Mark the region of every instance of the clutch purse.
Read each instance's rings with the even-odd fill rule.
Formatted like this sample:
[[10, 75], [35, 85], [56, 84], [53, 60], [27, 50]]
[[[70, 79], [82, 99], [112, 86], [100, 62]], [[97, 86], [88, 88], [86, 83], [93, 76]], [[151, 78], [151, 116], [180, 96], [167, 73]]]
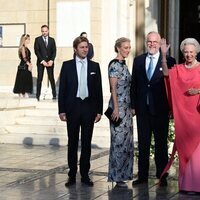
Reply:
[[120, 117], [117, 121], [113, 120], [112, 120], [111, 116], [113, 112], [113, 109], [110, 107], [108, 107], [106, 111], [104, 113], [106, 116], [114, 126], [119, 126], [122, 120]]

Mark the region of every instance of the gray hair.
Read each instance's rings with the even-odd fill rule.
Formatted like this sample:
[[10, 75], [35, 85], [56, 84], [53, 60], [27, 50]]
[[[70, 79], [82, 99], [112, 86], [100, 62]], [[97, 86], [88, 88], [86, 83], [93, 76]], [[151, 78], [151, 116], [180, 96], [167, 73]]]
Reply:
[[198, 41], [196, 39], [192, 38], [187, 38], [185, 39], [181, 42], [180, 47], [181, 52], [183, 52], [184, 48], [184, 46], [190, 44], [195, 46], [196, 53], [199, 53], [200, 51], [200, 45]]

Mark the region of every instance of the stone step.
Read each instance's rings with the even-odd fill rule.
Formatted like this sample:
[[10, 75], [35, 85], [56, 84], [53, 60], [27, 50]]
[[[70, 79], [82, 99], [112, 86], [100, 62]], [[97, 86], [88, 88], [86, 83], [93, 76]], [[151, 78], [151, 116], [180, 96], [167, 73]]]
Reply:
[[[61, 125], [65, 125], [66, 123], [61, 121], [58, 115], [52, 115], [54, 114], [48, 115], [44, 114], [44, 111], [43, 114], [39, 115], [40, 114], [35, 112], [33, 109], [32, 113], [34, 114], [29, 113], [31, 114], [27, 116], [25, 111], [24, 116], [20, 116], [15, 119], [15, 123], [17, 124], [21, 124], [38, 125], [55, 125], [53, 126]], [[102, 117], [101, 121], [97, 123], [95, 123], [95, 126], [104, 128], [109, 126], [108, 120], [104, 117]]]
[[[62, 146], [67, 144], [67, 136], [66, 123], [60, 121], [58, 114], [58, 105], [57, 101], [53, 101], [51, 96], [46, 96], [44, 101], [42, 98], [39, 102], [34, 98], [19, 98], [15, 95], [11, 94], [0, 94], [0, 103], [2, 103], [0, 109], [0, 143], [26, 144], [43, 145], [51, 144], [58, 145]], [[104, 147], [108, 148], [110, 145], [110, 133], [109, 122], [107, 118], [103, 114], [101, 121], [95, 124], [94, 129], [93, 135], [92, 144], [99, 147]], [[107, 98], [104, 103], [105, 111], [107, 107]]]
[[0, 137], [0, 143], [13, 144], [19, 144], [36, 145], [57, 145], [62, 146], [67, 145], [67, 139], [66, 135], [59, 135], [55, 134], [55, 133], [51, 135], [49, 134], [36, 134], [30, 133], [26, 134], [12, 133], [8, 133], [6, 134], [1, 134]]
[[36, 99], [34, 98], [23, 98], [19, 97], [14, 94], [10, 93], [0, 93], [0, 111], [5, 110], [19, 109], [26, 108], [36, 107], [37, 103]]
[[15, 124], [21, 125], [38, 126], [42, 125], [45, 126], [61, 126], [65, 124], [64, 122], [60, 121], [59, 117], [58, 116], [54, 117], [56, 116], [27, 116], [23, 117], [20, 117], [16, 118]]
[[[62, 135], [66, 135], [67, 130], [66, 128], [66, 124], [64, 123], [61, 124], [56, 126], [52, 124], [50, 125], [37, 125], [39, 124], [33, 125], [24, 125], [26, 124], [20, 125], [7, 125], [2, 128], [1, 129], [1, 134], [8, 134], [6, 133], [12, 134], [12, 133], [16, 135], [21, 134], [27, 135], [30, 133], [37, 135], [35, 136], [44, 135], [55, 135], [53, 134]], [[94, 127], [94, 131], [93, 135], [96, 137], [110, 137], [110, 134], [109, 127], [100, 127], [95, 125]]]
[[[49, 126], [43, 125], [32, 126], [26, 125], [9, 125], [11, 126], [6, 126], [2, 129], [1, 130], [0, 139], [0, 143], [5, 143], [24, 144], [45, 145], [49, 144], [60, 145], [62, 146], [67, 144], [67, 133], [66, 126], [64, 125], [60, 126], [48, 125]], [[94, 129], [92, 143], [99, 147], [104, 147], [109, 148], [110, 133], [108, 128], [104, 128], [102, 131], [102, 127], [99, 127], [95, 126]]]
[[[3, 144], [17, 144], [36, 145], [45, 145], [66, 146], [68, 142], [67, 136], [66, 134], [60, 135], [55, 134], [51, 135], [43, 134], [45, 135], [39, 134], [28, 133], [27, 135], [23, 134], [15, 133], [8, 133], [6, 134], [1, 134], [0, 137], [0, 143]], [[109, 148], [110, 146], [110, 137], [108, 137], [96, 136], [95, 131], [94, 132], [92, 140], [92, 146], [98, 148]]]
[[43, 117], [41, 116], [45, 117], [43, 116], [50, 117], [58, 117], [58, 111], [55, 109], [51, 108], [45, 109], [47, 108], [38, 108], [34, 109], [26, 109], [25, 112], [25, 116], [34, 116]]

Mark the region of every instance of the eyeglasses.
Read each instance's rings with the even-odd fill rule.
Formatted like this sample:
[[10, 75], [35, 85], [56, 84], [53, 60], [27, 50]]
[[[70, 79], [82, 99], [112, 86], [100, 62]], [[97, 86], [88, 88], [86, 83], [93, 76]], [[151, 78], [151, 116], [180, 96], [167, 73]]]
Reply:
[[147, 41], [147, 44], [158, 44], [158, 41]]

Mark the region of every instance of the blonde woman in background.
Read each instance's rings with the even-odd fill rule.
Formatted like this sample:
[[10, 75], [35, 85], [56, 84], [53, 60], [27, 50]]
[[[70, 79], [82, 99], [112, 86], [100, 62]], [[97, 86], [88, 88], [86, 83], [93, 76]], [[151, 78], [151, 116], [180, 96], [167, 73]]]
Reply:
[[13, 92], [17, 94], [19, 94], [20, 97], [28, 97], [28, 94], [31, 94], [33, 89], [32, 76], [32, 70], [31, 57], [31, 53], [28, 47], [28, 45], [30, 42], [30, 35], [26, 34], [23, 34], [21, 37], [19, 46], [18, 53], [20, 59], [20, 63], [18, 66], [18, 68], [14, 86]]

